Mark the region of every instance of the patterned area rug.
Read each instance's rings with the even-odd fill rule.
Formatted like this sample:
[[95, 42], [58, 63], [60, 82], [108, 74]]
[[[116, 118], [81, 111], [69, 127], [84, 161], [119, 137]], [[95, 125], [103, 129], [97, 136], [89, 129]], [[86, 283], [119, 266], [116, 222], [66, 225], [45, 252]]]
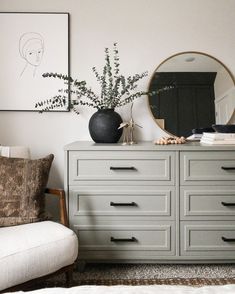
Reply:
[[[115, 285], [181, 285], [193, 286], [216, 285], [235, 284], [235, 265], [231, 264], [227, 265], [171, 265], [149, 264], [88, 264], [85, 268], [83, 272], [74, 271], [74, 282], [73, 286], [84, 285], [106, 285], [110, 286]], [[35, 285], [36, 288], [49, 287], [65, 287], [65, 277], [63, 274], [47, 280], [45, 284]]]
[[235, 278], [233, 279], [228, 279], [224, 278], [220, 279], [195, 278], [189, 279], [176, 278], [174, 279], [140, 279], [134, 280], [130, 279], [102, 280], [84, 280], [74, 284], [74, 286], [77, 285], [104, 285], [108, 286], [121, 285], [129, 285], [133, 286], [148, 285], [178, 285], [197, 286], [214, 285], [218, 285], [235, 284]]

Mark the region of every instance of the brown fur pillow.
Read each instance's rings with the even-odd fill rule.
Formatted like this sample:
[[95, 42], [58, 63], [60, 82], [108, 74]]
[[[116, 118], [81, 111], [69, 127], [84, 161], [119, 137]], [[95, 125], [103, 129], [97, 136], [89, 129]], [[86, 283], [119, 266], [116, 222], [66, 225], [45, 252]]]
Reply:
[[50, 168], [54, 157], [52, 154], [44, 158], [35, 160], [15, 158], [0, 157], [0, 226], [9, 226], [40, 221], [45, 219], [44, 211], [45, 205], [45, 200], [44, 191], [47, 184]]

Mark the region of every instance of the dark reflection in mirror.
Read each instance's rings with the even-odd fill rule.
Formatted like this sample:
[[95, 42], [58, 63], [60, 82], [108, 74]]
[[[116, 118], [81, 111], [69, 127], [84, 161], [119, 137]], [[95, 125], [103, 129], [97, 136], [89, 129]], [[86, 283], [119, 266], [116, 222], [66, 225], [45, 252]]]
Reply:
[[[155, 120], [160, 127], [173, 135], [189, 137], [192, 133], [192, 129], [205, 127], [209, 127], [216, 122], [221, 124], [221, 120], [228, 120], [223, 115], [219, 101], [223, 101], [223, 106], [225, 99], [227, 104], [234, 100], [229, 93], [234, 90], [234, 82], [232, 76], [224, 66], [218, 61], [210, 56], [199, 53], [191, 52], [187, 52], [172, 57], [168, 59], [159, 66], [155, 72], [151, 80], [149, 90], [156, 91], [155, 95], [149, 97], [149, 102], [150, 110]], [[216, 105], [220, 113], [216, 115]], [[229, 113], [225, 114], [228, 118]]]

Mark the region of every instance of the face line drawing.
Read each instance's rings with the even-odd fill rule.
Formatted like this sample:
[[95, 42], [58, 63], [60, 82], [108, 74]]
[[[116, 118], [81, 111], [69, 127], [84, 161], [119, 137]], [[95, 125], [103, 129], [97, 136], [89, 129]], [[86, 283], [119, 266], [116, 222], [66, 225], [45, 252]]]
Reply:
[[38, 33], [32, 32], [28, 32], [30, 33], [25, 33], [20, 37], [19, 44], [19, 51], [20, 55], [25, 61], [26, 62], [24, 67], [20, 75], [21, 76], [25, 73], [26, 69], [30, 66], [33, 71], [32, 76], [35, 77], [37, 68], [41, 63], [44, 52], [44, 44], [43, 37]]

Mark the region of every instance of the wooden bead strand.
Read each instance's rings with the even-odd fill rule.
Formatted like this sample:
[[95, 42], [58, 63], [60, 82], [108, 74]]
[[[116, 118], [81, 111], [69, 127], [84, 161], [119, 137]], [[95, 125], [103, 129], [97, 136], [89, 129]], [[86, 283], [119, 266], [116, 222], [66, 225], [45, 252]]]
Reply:
[[161, 138], [154, 141], [154, 144], [158, 145], [162, 145], [177, 144], [184, 144], [186, 141], [185, 137], [181, 136], [182, 137], [161, 137]]

